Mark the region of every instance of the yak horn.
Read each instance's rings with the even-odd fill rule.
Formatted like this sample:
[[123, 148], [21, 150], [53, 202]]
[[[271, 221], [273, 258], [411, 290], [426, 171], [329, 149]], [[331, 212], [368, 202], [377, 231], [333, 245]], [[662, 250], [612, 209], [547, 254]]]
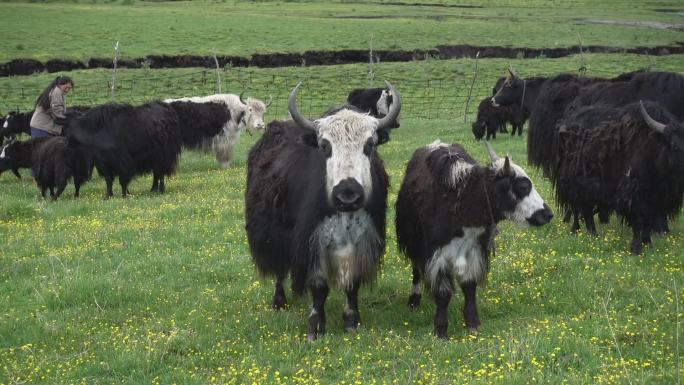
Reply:
[[517, 76], [511, 64], [509, 64], [509, 66], [508, 70], [510, 74], [513, 77], [511, 78], [516, 78]]
[[401, 97], [398, 91], [387, 81], [385, 81], [386, 86], [389, 90], [390, 94], [392, 97], [392, 103], [386, 116], [378, 120], [377, 130], [380, 130], [390, 125], [395, 122], [399, 114], [401, 107]]
[[510, 160], [508, 154], [505, 158], [505, 162], [504, 164], [503, 171], [504, 175], [508, 176], [512, 176], [513, 175], [510, 163]]
[[269, 96], [269, 100], [266, 104], [265, 107], [267, 108], [272, 104], [273, 100], [273, 99], [272, 95]]
[[243, 96], [245, 92], [244, 90], [240, 93], [239, 98], [240, 102], [244, 104], [245, 105], [247, 105], [246, 101], [243, 98]]
[[491, 160], [492, 162], [493, 163], [499, 159], [499, 157], [489, 143], [490, 142], [485, 141], [485, 144]]
[[298, 109], [296, 99], [299, 87], [302, 85], [300, 81], [291, 92], [288, 99], [288, 109], [293, 120], [301, 127], [315, 131], [317, 130], [315, 123], [302, 116]]
[[663, 134], [665, 129], [666, 125], [657, 121], [650, 116], [646, 110], [644, 106], [643, 101], [640, 101], [641, 111], [643, 117], [646, 122], [651, 128], [660, 133]]

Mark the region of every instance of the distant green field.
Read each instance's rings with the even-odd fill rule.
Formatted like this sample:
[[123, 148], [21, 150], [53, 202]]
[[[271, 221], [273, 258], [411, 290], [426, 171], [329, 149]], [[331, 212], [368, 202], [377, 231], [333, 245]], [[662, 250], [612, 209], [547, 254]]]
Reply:
[[86, 60], [92, 57], [113, 57], [113, 45], [120, 40], [122, 57], [132, 58], [155, 54], [217, 54], [248, 56], [256, 53], [295, 52], [321, 50], [368, 49], [371, 38], [375, 49], [407, 50], [432, 48], [440, 44], [464, 44], [548, 48], [577, 45], [579, 33], [585, 45], [607, 45], [621, 47], [667, 45], [684, 40], [681, 32], [668, 29], [614, 25], [587, 24], [585, 19], [624, 21], [654, 21], [673, 24], [684, 23], [684, 17], [676, 13], [661, 11], [684, 9], [678, 1], [626, 2], [604, 1], [575, 3], [533, 0], [517, 2], [511, 1], [485, 2], [481, 8], [467, 8], [432, 6], [390, 5], [377, 3], [221, 2], [200, 1], [163, 3], [136, 2], [112, 3], [0, 3], [3, 21], [0, 25], [0, 63], [15, 58], [35, 58], [43, 61], [54, 58], [65, 58]]
[[[556, 206], [550, 184], [539, 171], [526, 166], [526, 139], [500, 134], [492, 146], [524, 167], [557, 216], [549, 226], [525, 229], [502, 221], [488, 283], [478, 291], [482, 329], [473, 336], [462, 325], [462, 296], [457, 294], [450, 303], [450, 342], [437, 341], [431, 334], [435, 307], [428, 295], [417, 313], [407, 309], [412, 270], [396, 248], [394, 205], [406, 164], [414, 150], [437, 139], [461, 143], [479, 162], [488, 163], [484, 143], [474, 141], [470, 128], [479, 102], [511, 63], [522, 77], [576, 71], [586, 65], [587, 75], [608, 77], [643, 68], [684, 73], [684, 55], [595, 54], [554, 59], [496, 59], [476, 60], [428, 60], [374, 64], [372, 81], [366, 64], [278, 68], [222, 68], [221, 91], [274, 99], [265, 120], [286, 118], [286, 95], [299, 80], [305, 83], [299, 97], [301, 111], [313, 117], [342, 102], [352, 88], [393, 82], [403, 95], [401, 126], [380, 150], [391, 179], [384, 264], [376, 285], [360, 290], [361, 326], [357, 333], [343, 334], [341, 315], [345, 296], [333, 290], [327, 303], [328, 335], [311, 344], [305, 340], [310, 298], [288, 296], [290, 307], [281, 313], [270, 310], [273, 282], [259, 279], [251, 261], [244, 228], [244, 196], [247, 152], [261, 134], [241, 137], [233, 168], [220, 169], [211, 155], [184, 151], [177, 176], [168, 179], [166, 195], [150, 194], [151, 176], [137, 177], [129, 187], [132, 197], [105, 199], [105, 182], [98, 176], [83, 186], [79, 200], [70, 185], [58, 202], [43, 201], [25, 169], [21, 181], [9, 173], [0, 174], [0, 385], [29, 384], [536, 384], [681, 384], [684, 375], [683, 314], [684, 221], [680, 218], [638, 258], [629, 254], [631, 231], [613, 216], [609, 225], [599, 225], [599, 236], [571, 235]], [[366, 49], [372, 33], [374, 49], [424, 49], [444, 44], [562, 47], [576, 44], [578, 31], [584, 43], [626, 47], [684, 42], [682, 32], [642, 27], [577, 24], [580, 18], [681, 23], [684, 6], [679, 1], [497, 0], [478, 2], [483, 8], [466, 8], [474, 2], [407, 0], [412, 3], [437, 3], [451, 6], [417, 6], [351, 2], [125, 2], [60, 2], [0, 3], [0, 64], [14, 58], [70, 58], [111, 57], [113, 43], [120, 39], [124, 58], [154, 54], [247, 54], [317, 50]], [[115, 100], [136, 104], [168, 97], [211, 94], [219, 89], [213, 69], [119, 70], [116, 75]], [[0, 112], [32, 109], [36, 96], [56, 74], [0, 78]], [[68, 105], [95, 105], [112, 101], [112, 70], [68, 71], [77, 84]]]

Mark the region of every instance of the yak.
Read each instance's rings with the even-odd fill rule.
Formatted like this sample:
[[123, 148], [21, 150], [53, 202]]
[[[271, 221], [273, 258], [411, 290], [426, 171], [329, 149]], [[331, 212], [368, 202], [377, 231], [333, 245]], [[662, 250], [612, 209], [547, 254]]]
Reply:
[[[371, 88], [365, 89], [361, 88], [352, 90], [347, 97], [347, 103], [363, 111], [369, 112], [371, 116], [378, 118], [382, 118], [386, 116], [393, 102], [393, 97], [387, 88]], [[400, 127], [398, 116], [387, 128], [377, 132], [378, 138], [378, 145], [384, 144], [390, 140], [390, 130]]]
[[454, 279], [458, 283], [465, 296], [463, 312], [466, 325], [472, 331], [477, 330], [480, 324], [476, 300], [476, 286], [485, 280], [489, 267], [489, 255], [492, 249], [498, 221], [508, 219], [517, 223], [538, 226], [548, 223], [553, 217], [552, 211], [537, 192], [524, 170], [512, 162], [509, 157], [500, 158], [486, 141], [492, 164], [486, 167], [481, 166], [458, 144], [446, 144], [436, 141], [430, 145], [417, 149], [408, 164], [396, 203], [396, 230], [399, 249], [411, 262], [413, 269], [413, 284], [408, 304], [413, 310], [419, 306], [421, 298], [421, 280], [424, 280], [434, 298], [437, 308], [434, 320], [434, 333], [438, 338], [448, 339], [448, 305], [454, 292]]
[[347, 300], [343, 310], [344, 330], [354, 331], [361, 322], [358, 304], [358, 290], [362, 284], [374, 282], [380, 267], [385, 243], [385, 218], [389, 178], [377, 150], [378, 139], [377, 132], [388, 128], [399, 114], [402, 99], [394, 87], [387, 83], [393, 102], [385, 118], [378, 119], [352, 106], [346, 106], [329, 112], [313, 122], [301, 115], [296, 100], [300, 83], [290, 92], [288, 108], [293, 120], [270, 122], [263, 135], [249, 152], [245, 200], [247, 235], [252, 257], [258, 271], [264, 276], [274, 276], [276, 280], [272, 304], [274, 309], [282, 309], [287, 303], [283, 285], [287, 275], [291, 276], [293, 292], [301, 295], [306, 289], [311, 293], [313, 304], [308, 323], [308, 340], [314, 340], [326, 333], [325, 302], [331, 286], [345, 292]]
[[611, 207], [632, 229], [631, 253], [638, 255], [643, 251], [643, 246], [651, 243], [651, 235], [654, 230], [658, 230], [665, 218], [672, 218], [680, 213], [684, 191], [684, 125], [664, 107], [652, 102], [640, 103], [615, 108], [604, 115], [605, 119], [589, 131], [575, 125], [565, 125], [563, 133], [567, 135], [556, 190], [561, 204], [571, 205], [574, 209], [589, 212], [596, 206]]
[[47, 138], [35, 147], [32, 156], [32, 162], [36, 173], [35, 178], [43, 198], [45, 198], [45, 192], [49, 189], [52, 200], [57, 200], [64, 190], [69, 180], [73, 177], [75, 191], [74, 196], [79, 198], [81, 185], [91, 177], [93, 166], [93, 156], [89, 149], [69, 143], [69, 139], [61, 136]]
[[63, 132], [75, 145], [91, 149], [94, 155], [94, 162], [99, 174], [104, 177], [107, 187], [107, 197], [113, 196], [112, 186], [114, 178], [118, 176], [122, 194], [125, 198], [129, 192], [128, 185], [135, 176], [152, 171], [153, 175], [152, 191], [165, 192], [164, 177], [172, 175], [176, 169], [182, 143], [181, 129], [176, 111], [168, 103], [152, 102], [139, 106], [124, 104], [108, 104], [91, 108], [82, 115], [77, 113], [67, 114]]
[[19, 141], [15, 139], [11, 139], [0, 148], [0, 174], [5, 171], [10, 170], [16, 177], [21, 179], [21, 176], [18, 172], [19, 168], [29, 168], [33, 167], [33, 152], [41, 143], [50, 138], [51, 137], [40, 137], [23, 141]]
[[266, 104], [255, 98], [243, 99], [243, 94], [238, 95], [230, 94], [214, 94], [214, 95], [194, 97], [188, 97], [176, 99], [166, 99], [163, 101], [169, 103], [183, 101], [199, 103], [206, 103], [210, 102], [219, 103], [223, 105], [229, 115], [229, 119], [222, 131], [211, 137], [207, 138], [193, 147], [205, 152], [214, 151], [217, 160], [222, 168], [229, 168], [234, 156], [234, 149], [239, 139], [241, 132], [246, 129], [250, 135], [259, 130], [264, 128], [264, 114], [272, 102], [272, 97]]

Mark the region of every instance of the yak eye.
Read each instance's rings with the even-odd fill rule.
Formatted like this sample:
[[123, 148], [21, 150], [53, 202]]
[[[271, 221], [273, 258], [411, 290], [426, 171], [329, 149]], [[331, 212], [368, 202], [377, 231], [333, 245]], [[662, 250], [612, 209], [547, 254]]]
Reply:
[[516, 178], [514, 182], [513, 188], [515, 193], [518, 197], [523, 197], [527, 196], [530, 192], [532, 188], [532, 185], [530, 181], [526, 178]]
[[370, 156], [371, 152], [372, 153], [376, 146], [375, 141], [372, 139], [374, 138], [369, 138], [365, 144], [363, 150], [365, 155]]
[[319, 142], [319, 147], [327, 158], [331, 157], [332, 153], [332, 149], [331, 144], [327, 139], [321, 139]]

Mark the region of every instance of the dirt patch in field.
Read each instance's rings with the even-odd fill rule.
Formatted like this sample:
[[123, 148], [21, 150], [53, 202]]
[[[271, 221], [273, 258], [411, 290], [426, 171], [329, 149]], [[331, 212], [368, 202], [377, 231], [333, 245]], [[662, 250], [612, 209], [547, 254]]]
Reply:
[[669, 23], [653, 21], [636, 21], [618, 20], [596, 19], [577, 19], [577, 24], [594, 24], [611, 25], [648, 28], [661, 29], [667, 29], [679, 31], [684, 31], [684, 24], [680, 23]]
[[[374, 57], [381, 62], [401, 62], [419, 60], [430, 58], [449, 59], [475, 57], [478, 51], [481, 58], [558, 58], [580, 53], [579, 46], [563, 48], [537, 48], [463, 45], [439, 45], [435, 49], [406, 51], [402, 50], [374, 50]], [[285, 53], [255, 54], [250, 57], [228, 56], [216, 56], [220, 66], [247, 67], [251, 66], [268, 68], [279, 67], [364, 63], [368, 62], [368, 50], [344, 50], [342, 51], [307, 51], [303, 53]], [[38, 72], [57, 72], [91, 68], [113, 68], [113, 60], [105, 58], [91, 58], [87, 63], [65, 59], [52, 59], [45, 63], [32, 59], [16, 59], [0, 65], [0, 76], [28, 75]], [[213, 56], [187, 55], [150, 55], [143, 58], [120, 59], [116, 65], [120, 68], [185, 68], [192, 67], [215, 68], [215, 62]], [[627, 48], [600, 46], [587, 46], [582, 48], [584, 53], [632, 53], [659, 56], [684, 53], [684, 42], [674, 46], [639, 47]]]

